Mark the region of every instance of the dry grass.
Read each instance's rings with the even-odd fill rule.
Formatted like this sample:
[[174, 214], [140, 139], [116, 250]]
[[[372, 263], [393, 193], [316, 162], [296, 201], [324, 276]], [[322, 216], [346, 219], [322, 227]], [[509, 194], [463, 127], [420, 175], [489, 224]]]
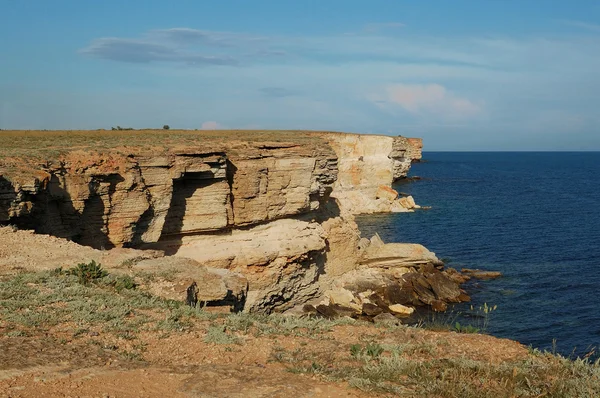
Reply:
[[[182, 303], [158, 299], [138, 289], [116, 289], [115, 279], [108, 274], [87, 284], [80, 284], [75, 276], [62, 272], [41, 272], [6, 276], [0, 280], [0, 340], [10, 348], [21, 341], [29, 347], [41, 347], [52, 356], [40, 356], [37, 361], [52, 361], [56, 358], [78, 364], [85, 356], [90, 365], [115, 357], [132, 364], [147, 361], [186, 363], [190, 347], [195, 347], [192, 352], [211, 356], [213, 365], [226, 356], [228, 363], [242, 361], [259, 361], [262, 354], [270, 352], [269, 362], [296, 374], [315, 378], [323, 383], [345, 383], [371, 396], [395, 394], [417, 397], [600, 397], [600, 363], [583, 359], [573, 360], [535, 350], [527, 350], [516, 343], [483, 335], [434, 332], [408, 326], [378, 327], [366, 323], [345, 319], [333, 321], [308, 317], [271, 316], [250, 314], [213, 314], [187, 307]], [[18, 361], [19, 352], [8, 351], [0, 360], [6, 366], [30, 366], [26, 360]], [[183, 347], [183, 357], [176, 351]], [[169, 343], [169, 349], [160, 348]]]
[[229, 143], [236, 141], [252, 143], [257, 142], [280, 142], [311, 143], [320, 142], [316, 133], [323, 133], [292, 130], [272, 130], [268, 131], [254, 130], [123, 130], [116, 131], [106, 130], [39, 131], [11, 130], [1, 130], [0, 135], [0, 157], [27, 157], [43, 159], [55, 159], [69, 152], [80, 150], [94, 150], [101, 151], [134, 148], [141, 150], [162, 150], [176, 146], [196, 146], [203, 147]]

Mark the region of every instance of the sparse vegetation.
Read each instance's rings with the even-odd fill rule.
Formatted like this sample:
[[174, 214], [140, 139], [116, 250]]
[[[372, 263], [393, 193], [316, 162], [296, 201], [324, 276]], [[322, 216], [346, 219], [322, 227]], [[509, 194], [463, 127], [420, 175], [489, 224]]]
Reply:
[[[485, 397], [536, 397], [540, 396], [581, 397], [596, 397], [600, 392], [600, 363], [583, 359], [571, 360], [548, 353], [536, 353], [528, 358], [496, 363], [462, 357], [448, 358], [436, 358], [436, 351], [419, 354], [423, 351], [410, 342], [401, 346], [385, 347], [380, 346], [369, 355], [369, 350], [357, 344], [350, 345], [350, 357], [347, 361], [329, 360], [325, 357], [314, 358], [302, 350], [286, 351], [280, 348], [275, 349], [272, 358], [280, 362], [289, 364], [288, 370], [293, 373], [308, 374], [317, 374], [328, 380], [346, 381], [352, 386], [371, 393], [398, 394], [404, 396], [418, 397], [422, 396], [474, 398]], [[360, 361], [358, 367], [353, 361]]]
[[456, 322], [454, 326], [454, 330], [460, 333], [479, 333], [481, 330], [472, 325], [468, 324], [466, 325], [462, 325], [458, 322]]
[[185, 320], [189, 318], [202, 318], [203, 314], [197, 310], [189, 311], [182, 303], [160, 299], [145, 292], [136, 290], [134, 280], [128, 276], [117, 276], [112, 278], [97, 264], [93, 262], [86, 264], [81, 264], [67, 271], [58, 270], [36, 273], [25, 273], [0, 280], [0, 318], [9, 324], [8, 329], [19, 330], [23, 328], [38, 328], [45, 329], [62, 323], [75, 322], [81, 330], [96, 325], [108, 332], [138, 332], [143, 329], [152, 329], [154, 324], [166, 330], [180, 330], [186, 325]]
[[[144, 336], [175, 337], [180, 336], [187, 341], [194, 339], [220, 354], [247, 356], [247, 348], [260, 342], [273, 349], [268, 361], [282, 363], [289, 372], [318, 378], [323, 381], [343, 381], [374, 396], [378, 394], [397, 394], [407, 396], [463, 397], [600, 397], [600, 361], [593, 362], [588, 358], [572, 360], [533, 349], [528, 350], [521, 348], [518, 355], [505, 355], [498, 361], [490, 344], [499, 341], [483, 335], [464, 336], [454, 333], [428, 331], [421, 328], [403, 325], [378, 329], [363, 322], [345, 319], [329, 320], [319, 318], [250, 314], [215, 314], [186, 306], [181, 302], [160, 299], [135, 286], [137, 277], [108, 274], [97, 264], [87, 263], [67, 271], [58, 270], [35, 273], [24, 273], [0, 278], [0, 335], [7, 339], [46, 339], [49, 334], [59, 333], [53, 342], [60, 350], [85, 342], [99, 351], [94, 357], [116, 356], [130, 362], [147, 361], [148, 346]], [[465, 344], [465, 337], [471, 341], [483, 340], [478, 351], [469, 346], [455, 347], [456, 343]]]

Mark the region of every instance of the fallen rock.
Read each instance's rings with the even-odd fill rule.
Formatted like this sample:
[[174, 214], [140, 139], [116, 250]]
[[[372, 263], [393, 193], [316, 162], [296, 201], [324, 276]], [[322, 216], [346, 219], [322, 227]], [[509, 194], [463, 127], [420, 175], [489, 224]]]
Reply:
[[378, 315], [373, 318], [373, 322], [376, 324], [391, 325], [396, 325], [396, 326], [401, 324], [401, 321], [393, 315], [389, 313], [385, 312], [387, 313], [382, 313]]
[[413, 197], [409, 195], [410, 196], [403, 197], [398, 200], [401, 206], [407, 209], [414, 209], [416, 206], [416, 204]]
[[376, 302], [381, 306], [387, 306], [395, 304], [410, 305], [422, 305], [422, 302], [410, 281], [404, 280], [400, 282], [392, 282], [388, 284], [375, 295], [369, 297], [372, 301]]
[[443, 262], [440, 261], [435, 254], [420, 244], [402, 243], [392, 243], [384, 244], [379, 237], [372, 237], [371, 244], [365, 251], [359, 264], [370, 267], [381, 267], [385, 268], [396, 267], [416, 267], [426, 264], [432, 264], [438, 266], [443, 266]]
[[362, 307], [360, 301], [360, 299], [356, 298], [352, 292], [346, 289], [342, 288], [337, 289], [328, 291], [325, 295], [329, 300], [330, 305], [336, 305], [354, 310], [358, 314], [362, 312]]
[[444, 272], [446, 275], [448, 277], [458, 284], [461, 284], [466, 282], [470, 280], [471, 278], [470, 276], [463, 274], [459, 272], [455, 269], [450, 267], [446, 268], [445, 268]]
[[362, 310], [357, 312], [355, 308], [351, 308], [347, 307], [337, 304], [318, 304], [316, 308], [317, 313], [324, 317], [329, 319], [333, 319], [343, 317], [354, 318], [362, 313]]
[[433, 300], [431, 304], [432, 309], [437, 312], [442, 312], [447, 310], [447, 304], [444, 302], [440, 300]]
[[316, 307], [311, 304], [305, 304], [302, 308], [302, 312], [306, 314], [310, 314], [313, 315], [317, 313], [317, 311]]
[[333, 308], [328, 305], [321, 304], [316, 306], [316, 311], [321, 315], [326, 318], [331, 319], [335, 318], [337, 315], [336, 311]]
[[458, 298], [459, 301], [462, 302], [467, 302], [471, 301], [471, 299], [469, 295], [461, 289], [461, 293]]
[[387, 200], [392, 201], [396, 200], [398, 197], [398, 192], [388, 186], [382, 185], [378, 187], [376, 194], [376, 199], [383, 199]]
[[362, 311], [365, 315], [374, 317], [382, 313], [383, 313], [383, 309], [376, 305], [371, 303], [364, 303], [363, 302]]
[[435, 298], [447, 302], [459, 302], [458, 298], [461, 294], [460, 289], [457, 283], [456, 283], [439, 271], [427, 274], [425, 277], [431, 288], [435, 294]]
[[391, 312], [398, 315], [403, 316], [409, 316], [413, 313], [415, 309], [414, 308], [405, 306], [401, 304], [393, 304], [388, 307]]

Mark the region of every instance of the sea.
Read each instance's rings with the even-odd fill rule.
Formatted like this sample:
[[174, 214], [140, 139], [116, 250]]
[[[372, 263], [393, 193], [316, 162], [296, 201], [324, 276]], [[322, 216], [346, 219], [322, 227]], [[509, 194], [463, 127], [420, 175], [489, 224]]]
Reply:
[[[502, 278], [488, 281], [470, 281], [465, 286], [472, 299], [471, 303], [456, 305], [450, 308], [449, 322], [465, 325], [472, 321], [478, 327], [482, 326], [481, 317], [485, 316], [485, 332], [500, 337], [513, 339], [531, 347], [573, 357], [600, 350], [600, 152], [425, 152], [423, 156], [424, 162], [413, 164], [409, 176], [419, 176], [420, 180], [397, 183], [394, 187], [397, 191], [413, 196], [418, 204], [432, 208], [415, 212], [359, 216], [357, 220], [363, 236], [369, 237], [377, 232], [387, 242], [407, 242], [423, 244], [451, 267], [458, 269], [471, 268], [502, 272]], [[496, 309], [486, 315], [479, 310], [485, 304]]]

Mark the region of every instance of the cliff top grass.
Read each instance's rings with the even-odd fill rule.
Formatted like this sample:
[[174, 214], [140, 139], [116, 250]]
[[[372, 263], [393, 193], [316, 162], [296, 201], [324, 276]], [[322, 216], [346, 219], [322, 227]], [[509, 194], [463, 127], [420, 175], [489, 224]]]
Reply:
[[182, 130], [148, 129], [136, 130], [122, 129], [113, 130], [0, 130], [0, 174], [11, 180], [24, 181], [36, 175], [46, 164], [55, 163], [69, 153], [78, 152], [85, 158], [85, 152], [94, 152], [102, 154], [136, 155], [141, 154], [158, 155], [173, 149], [184, 150], [190, 149], [198, 151], [213, 152], [227, 151], [229, 155], [249, 153], [251, 148], [256, 149], [262, 147], [294, 147], [301, 152], [324, 147], [321, 134], [334, 132], [290, 130]]
[[[247, 397], [268, 388], [295, 392], [299, 396], [308, 395], [315, 387], [331, 396], [369, 397], [396, 395], [414, 397], [600, 397], [600, 364], [586, 359], [570, 359], [526, 348], [515, 342], [484, 335], [433, 331], [398, 324], [376, 325], [359, 321], [273, 315], [212, 313], [155, 297], [132, 283], [124, 283], [124, 277], [101, 273], [90, 281], [80, 281], [75, 272], [54, 271], [1, 276], [0, 281], [0, 396], [15, 386], [23, 385], [19, 396], [30, 397], [42, 391], [54, 396], [73, 395], [99, 396], [127, 390], [135, 397], [138, 387], [153, 391], [149, 374], [160, 384], [167, 383], [173, 392], [209, 391], [215, 396], [232, 396], [243, 387]], [[67, 376], [81, 382], [72, 385], [64, 381]], [[143, 286], [143, 281], [134, 275], [134, 281]], [[45, 383], [30, 381], [42, 377]], [[110, 384], [101, 383], [108, 376]], [[132, 371], [143, 368], [143, 374]]]
[[140, 150], [162, 150], [177, 146], [185, 146], [206, 148], [242, 142], [247, 143], [280, 143], [313, 144], [321, 143], [319, 134], [332, 132], [318, 131], [288, 130], [162, 130], [143, 129], [141, 130], [55, 130], [50, 131], [30, 130], [0, 130], [0, 158], [19, 157], [41, 159], [54, 159], [68, 152], [79, 150], [93, 150], [98, 151], [117, 150], [123, 148], [136, 148]]

